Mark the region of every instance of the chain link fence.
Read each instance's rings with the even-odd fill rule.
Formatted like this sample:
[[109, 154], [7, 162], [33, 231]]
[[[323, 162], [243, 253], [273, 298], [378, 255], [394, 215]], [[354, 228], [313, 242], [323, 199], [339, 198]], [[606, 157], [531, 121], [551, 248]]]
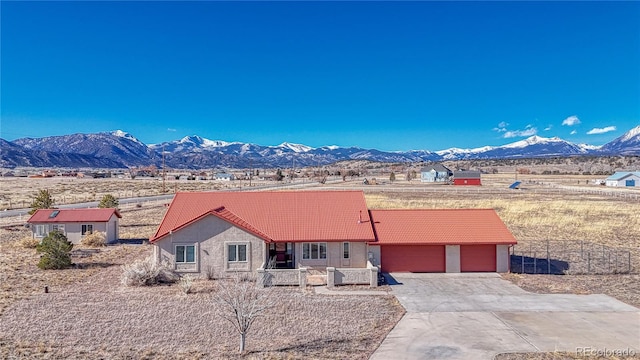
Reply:
[[575, 241], [547, 240], [546, 241], [532, 242], [525, 245], [516, 245], [511, 248], [511, 272], [515, 273], [538, 274], [629, 274], [638, 272], [634, 262], [638, 255], [627, 249], [617, 248], [585, 241]]

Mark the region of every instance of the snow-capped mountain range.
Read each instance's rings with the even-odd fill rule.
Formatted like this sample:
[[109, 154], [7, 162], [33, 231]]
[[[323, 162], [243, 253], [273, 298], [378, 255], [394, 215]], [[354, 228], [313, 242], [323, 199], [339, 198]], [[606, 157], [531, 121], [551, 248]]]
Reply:
[[254, 144], [206, 139], [196, 135], [165, 143], [146, 145], [130, 134], [120, 130], [91, 134], [77, 134], [37, 138], [23, 138], [10, 142], [0, 139], [0, 167], [9, 168], [19, 166], [48, 167], [127, 167], [153, 165], [160, 166], [164, 160], [167, 166], [174, 168], [202, 168], [225, 167], [241, 168], [252, 167], [295, 167], [323, 165], [345, 160], [368, 160], [382, 162], [413, 162], [470, 159], [526, 158], [539, 157], [557, 157], [583, 155], [640, 155], [640, 125], [618, 138], [602, 146], [573, 143], [556, 137], [550, 138], [535, 136], [501, 146], [487, 146], [470, 149], [452, 148], [438, 151], [418, 150], [391, 152], [353, 147], [326, 146], [315, 148], [304, 145], [285, 142], [277, 146], [265, 146]]

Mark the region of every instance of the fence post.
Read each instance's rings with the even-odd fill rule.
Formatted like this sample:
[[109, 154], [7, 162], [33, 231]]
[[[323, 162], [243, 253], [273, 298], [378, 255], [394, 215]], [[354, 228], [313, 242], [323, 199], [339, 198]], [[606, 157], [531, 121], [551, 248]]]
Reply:
[[549, 240], [547, 240], [547, 274], [550, 274], [551, 269], [550, 262], [550, 255], [549, 244]]
[[590, 265], [591, 261], [590, 252], [588, 252], [587, 257], [587, 272], [589, 275], [590, 271]]

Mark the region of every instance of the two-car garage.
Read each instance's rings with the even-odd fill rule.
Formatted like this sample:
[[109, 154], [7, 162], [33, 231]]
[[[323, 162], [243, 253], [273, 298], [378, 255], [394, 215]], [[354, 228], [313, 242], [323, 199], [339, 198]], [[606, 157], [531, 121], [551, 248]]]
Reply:
[[460, 269], [454, 272], [496, 272], [497, 268], [497, 256], [495, 244], [486, 244], [482, 245], [459, 245], [459, 258], [451, 260], [451, 257], [447, 258], [445, 249], [446, 245], [394, 245], [380, 246], [382, 272], [447, 272], [447, 268]]
[[509, 247], [517, 242], [493, 209], [457, 209], [435, 210], [370, 210], [377, 241], [369, 244], [383, 272], [505, 272], [509, 270]]

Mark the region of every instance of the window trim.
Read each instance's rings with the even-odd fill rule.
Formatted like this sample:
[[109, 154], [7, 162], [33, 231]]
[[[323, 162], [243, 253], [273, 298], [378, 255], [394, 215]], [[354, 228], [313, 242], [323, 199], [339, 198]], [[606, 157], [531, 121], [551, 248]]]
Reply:
[[[248, 243], [227, 243], [227, 263], [247, 263], [249, 255], [248, 252], [249, 248]], [[240, 260], [240, 246], [244, 246], [244, 260]], [[234, 255], [234, 260], [230, 259], [232, 254]], [[232, 246], [233, 248], [235, 250], [232, 250]]]
[[351, 247], [350, 242], [343, 242], [342, 250], [342, 258], [346, 260], [346, 259], [350, 259]]
[[[48, 232], [48, 225], [46, 224], [35, 224], [34, 227], [34, 236], [37, 238], [42, 238], [47, 236]], [[43, 230], [40, 232], [37, 230], [39, 229]]]
[[[174, 244], [174, 260], [176, 265], [179, 264], [196, 264], [197, 262], [197, 249], [196, 244]], [[193, 250], [193, 261], [187, 261], [187, 253], [188, 255], [187, 248], [192, 246]], [[184, 248], [183, 252], [184, 256], [183, 257], [183, 261], [179, 261], [178, 256], [178, 247], [182, 247]]]
[[[328, 249], [327, 242], [303, 242], [302, 245], [302, 260], [327, 260], [327, 251]], [[316, 248], [316, 257], [312, 256], [314, 255], [314, 244]], [[323, 254], [322, 248], [324, 248], [324, 252]]]

